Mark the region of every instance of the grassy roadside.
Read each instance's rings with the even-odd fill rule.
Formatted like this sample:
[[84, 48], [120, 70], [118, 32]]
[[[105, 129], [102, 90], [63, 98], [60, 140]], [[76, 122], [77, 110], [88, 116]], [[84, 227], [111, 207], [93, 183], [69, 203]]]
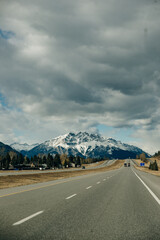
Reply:
[[103, 172], [117, 169], [123, 166], [124, 162], [124, 160], [117, 160], [115, 163], [110, 166], [100, 168], [96, 169], [90, 169], [75, 171], [56, 172], [50, 173], [46, 173], [32, 174], [18, 175], [0, 176], [0, 189], [8, 188], [13, 187], [21, 186], [26, 185], [37, 183], [46, 182], [61, 179], [84, 175], [88, 174], [93, 173]]
[[160, 170], [158, 171], [150, 170], [149, 168], [149, 164], [151, 163], [147, 162], [149, 163], [145, 163], [145, 167], [140, 167], [140, 163], [142, 163], [142, 161], [140, 160], [133, 160], [138, 163], [139, 166], [138, 167], [135, 163], [134, 166], [135, 168], [141, 171], [155, 175], [160, 177]]

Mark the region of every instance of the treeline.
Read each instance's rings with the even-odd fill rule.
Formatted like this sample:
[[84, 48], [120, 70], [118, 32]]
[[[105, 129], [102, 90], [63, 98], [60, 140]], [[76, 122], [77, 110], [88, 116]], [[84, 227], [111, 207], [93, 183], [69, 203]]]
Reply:
[[26, 156], [21, 155], [23, 154], [16, 155], [12, 155], [8, 153], [7, 152], [6, 156], [0, 157], [0, 169], [6, 169], [6, 170], [15, 168], [22, 169], [37, 169], [41, 167], [46, 168], [62, 168], [79, 167], [83, 164], [87, 164], [103, 160], [104, 159], [95, 159], [89, 158], [85, 159], [79, 156], [67, 156], [66, 154], [62, 154], [62, 155], [57, 154], [54, 156], [50, 155], [52, 154], [44, 155], [36, 155], [33, 157], [29, 158]]
[[[153, 170], [158, 171], [158, 165], [156, 161], [156, 159], [153, 163], [151, 162], [150, 161], [149, 169]], [[142, 161], [147, 163], [148, 161], [146, 157], [145, 153], [143, 153], [141, 154], [136, 156], [136, 159], [140, 159]], [[159, 152], [155, 154], [155, 156], [159, 156], [160, 155], [160, 151], [157, 151]]]
[[158, 165], [156, 161], [156, 159], [152, 164], [150, 161], [149, 169], [153, 170], [158, 171]]
[[8, 153], [4, 156], [0, 156], [0, 169], [7, 169], [5, 170], [10, 169], [8, 168], [12, 165], [13, 166], [20, 164], [23, 164], [24, 162], [24, 156], [21, 154], [15, 154], [13, 155], [12, 153]]
[[155, 157], [156, 157], [160, 156], [160, 151], [159, 151], [155, 153], [154, 156]]
[[141, 153], [140, 155], [136, 155], [136, 159], [140, 159], [141, 161], [146, 162], [147, 160], [145, 153]]

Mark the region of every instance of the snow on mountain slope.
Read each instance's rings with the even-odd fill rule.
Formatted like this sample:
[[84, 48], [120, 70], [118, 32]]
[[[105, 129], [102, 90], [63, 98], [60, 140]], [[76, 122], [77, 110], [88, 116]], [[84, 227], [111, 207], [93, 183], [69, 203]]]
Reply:
[[80, 132], [76, 134], [72, 133], [71, 133], [61, 136], [45, 142], [44, 145], [49, 148], [52, 147], [54, 148], [59, 146], [64, 148], [67, 149], [71, 147], [78, 150], [80, 152], [84, 154], [85, 154], [89, 147], [91, 151], [92, 150], [96, 147], [103, 146], [113, 148], [111, 147], [118, 148], [119, 148], [123, 150], [134, 150], [134, 152], [137, 148], [136, 147], [121, 143], [120, 141], [117, 141], [111, 138], [105, 138], [101, 136], [98, 134], [90, 134], [86, 132]]
[[97, 157], [95, 158], [103, 157], [118, 158], [131, 157], [135, 157], [137, 153], [138, 154], [142, 153], [143, 151], [139, 148], [131, 145], [125, 144], [120, 141], [116, 141], [115, 139], [109, 138], [105, 138], [98, 134], [90, 134], [86, 132], [81, 132], [77, 133], [70, 133], [54, 138], [34, 147], [34, 148], [29, 151], [28, 150], [28, 155], [31, 156], [41, 153], [46, 153], [44, 154], [50, 153], [54, 155], [57, 153], [62, 154], [62, 153], [66, 153], [68, 155], [79, 155], [85, 157]]
[[14, 144], [13, 142], [10, 146], [14, 149], [20, 152], [23, 151], [28, 151], [39, 145], [38, 143], [36, 144], [34, 144], [30, 145], [26, 143], [22, 144], [20, 144], [16, 142]]

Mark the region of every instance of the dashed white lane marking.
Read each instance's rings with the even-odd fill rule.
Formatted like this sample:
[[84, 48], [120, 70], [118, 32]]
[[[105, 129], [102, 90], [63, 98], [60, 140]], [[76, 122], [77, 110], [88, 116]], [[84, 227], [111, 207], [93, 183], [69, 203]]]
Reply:
[[40, 214], [44, 212], [45, 211], [40, 211], [38, 212], [23, 219], [13, 224], [13, 226], [19, 225], [31, 219], [32, 218], [33, 218]]
[[93, 186], [90, 186], [86, 188], [87, 190], [91, 188]]
[[100, 182], [97, 182], [97, 184], [100, 184]]
[[74, 194], [70, 196], [65, 199], [67, 200], [77, 195], [78, 194]]
[[106, 179], [103, 179], [103, 181], [106, 181]]
[[136, 173], [132, 170], [134, 173], [142, 183], [150, 193], [155, 200], [156, 200], [159, 205], [160, 205], [160, 200], [152, 191], [144, 182]]

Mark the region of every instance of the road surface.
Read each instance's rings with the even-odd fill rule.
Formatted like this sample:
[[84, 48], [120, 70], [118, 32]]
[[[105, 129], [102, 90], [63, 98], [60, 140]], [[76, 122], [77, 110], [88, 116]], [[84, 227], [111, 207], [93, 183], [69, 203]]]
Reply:
[[131, 161], [131, 167], [123, 167], [119, 169], [105, 172], [66, 179], [16, 188], [0, 190], [0, 239], [5, 240], [27, 240], [31, 239], [36, 240], [91, 240], [133, 240], [160, 240], [160, 230], [159, 226], [160, 216], [160, 178], [137, 170], [133, 166]]

